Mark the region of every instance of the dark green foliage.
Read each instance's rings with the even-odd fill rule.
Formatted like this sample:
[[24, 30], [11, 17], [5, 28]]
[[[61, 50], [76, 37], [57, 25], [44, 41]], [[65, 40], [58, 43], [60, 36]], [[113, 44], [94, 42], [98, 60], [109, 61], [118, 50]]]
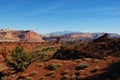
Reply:
[[24, 51], [23, 47], [16, 47], [12, 54], [11, 55], [12, 61], [10, 61], [10, 60], [6, 58], [6, 62], [9, 66], [13, 67], [16, 71], [24, 71], [29, 65], [31, 63], [33, 59], [33, 55], [29, 53], [25, 53], [22, 51]]
[[116, 52], [118, 57], [120, 57], [120, 51], [119, 47], [115, 47], [117, 48], [114, 48], [114, 52]]
[[60, 51], [62, 51], [67, 47], [65, 46], [61, 46], [60, 49]]
[[36, 49], [41, 48], [40, 44], [39, 46], [34, 47], [34, 49]]
[[52, 58], [63, 59], [79, 59], [81, 54], [82, 54], [81, 51], [77, 50], [70, 49], [62, 50], [61, 49], [59, 50], [54, 54]]
[[120, 74], [120, 61], [118, 62], [112, 63], [108, 69], [111, 73], [115, 73], [115, 72]]
[[105, 73], [97, 75], [90, 77], [86, 78], [86, 80], [90, 80], [88, 79], [93, 80], [120, 80], [120, 60], [119, 62], [115, 62], [111, 63], [109, 67], [105, 69], [107, 71]]
[[90, 72], [97, 72], [98, 70], [99, 69], [94, 69]]
[[84, 69], [88, 67], [88, 64], [86, 63], [82, 63], [76, 66], [76, 68], [77, 70]]
[[45, 68], [49, 70], [54, 70], [58, 68], [59, 67], [61, 66], [58, 64], [57, 64], [53, 63], [55, 64], [50, 64]]
[[47, 48], [43, 48], [42, 51], [53, 51], [57, 50], [57, 47], [45, 47]]
[[32, 57], [34, 57], [34, 61], [38, 60], [39, 61], [45, 61], [47, 55], [45, 54], [43, 54], [39, 52], [34, 52], [34, 56]]
[[96, 72], [100, 70], [100, 67], [98, 66], [96, 67], [92, 70], [90, 71], [92, 72]]
[[7, 58], [5, 58], [5, 62], [6, 62], [8, 66], [13, 67], [14, 67], [14, 63], [13, 63]]

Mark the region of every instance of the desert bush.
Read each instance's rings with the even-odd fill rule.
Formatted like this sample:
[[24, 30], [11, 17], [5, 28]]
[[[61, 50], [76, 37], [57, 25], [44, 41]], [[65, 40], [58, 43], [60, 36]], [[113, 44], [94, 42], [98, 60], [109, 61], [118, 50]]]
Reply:
[[35, 46], [34, 49], [41, 48], [40, 44], [39, 46]]
[[85, 61], [84, 63], [82, 63], [76, 66], [76, 68], [77, 70], [84, 69], [88, 67], [88, 65]]
[[70, 75], [67, 74], [63, 75], [62, 80], [69, 80], [69, 76]]
[[96, 72], [100, 70], [100, 68], [101, 67], [97, 66], [90, 72]]
[[45, 76], [43, 76], [38, 79], [40, 80], [45, 80]]
[[118, 48], [116, 48], [116, 52], [118, 57], [120, 57], [120, 49]]
[[33, 56], [34, 61], [38, 60], [39, 61], [45, 61], [47, 55], [39, 52], [33, 52], [34, 55]]
[[75, 45], [75, 49], [79, 49], [80, 46], [77, 44]]
[[79, 70], [78, 72], [77, 70], [75, 73], [76, 76], [79, 76], [80, 74]]
[[7, 64], [11, 67], [12, 67], [17, 71], [24, 71], [29, 65], [32, 61], [33, 59], [33, 55], [32, 54], [23, 52], [24, 51], [23, 47], [16, 47], [12, 54], [11, 55], [12, 60], [10, 60], [6, 58], [6, 60], [5, 60]]
[[5, 58], [6, 58], [8, 54], [6, 53], [8, 53], [6, 49], [6, 47], [4, 47], [1, 52], [2, 56]]
[[66, 70], [62, 72], [62, 75], [68, 74], [69, 72], [70, 71]]
[[54, 64], [50, 64], [45, 68], [49, 70], [54, 70], [58, 68], [59, 67], [61, 66], [58, 64], [52, 63]]
[[29, 76], [33, 76], [38, 74], [38, 72], [36, 71], [32, 71], [29, 75]]
[[26, 77], [26, 80], [33, 80], [33, 78], [31, 77]]
[[63, 51], [66, 47], [67, 46], [60, 46], [60, 51]]
[[41, 61], [45, 61], [45, 59], [47, 55], [45, 54], [40, 54], [39, 57], [39, 59], [37, 60]]
[[74, 74], [73, 75], [72, 74], [70, 78], [72, 78], [69, 80], [77, 80], [77, 76]]
[[41, 67], [45, 65], [42, 63], [36, 63], [36, 66]]
[[100, 59], [94, 59], [93, 63], [101, 62], [100, 61]]
[[45, 47], [47, 48], [43, 48], [42, 51], [55, 51], [56, 49], [56, 47]]
[[90, 58], [83, 58], [84, 61], [90, 61], [92, 59]]
[[5, 62], [7, 63], [7, 66], [14, 67], [14, 63], [13, 63], [7, 58], [5, 58]]
[[79, 59], [80, 57], [80, 55], [84, 54], [79, 50], [71, 49], [61, 50], [61, 49], [57, 51], [52, 57], [54, 60], [54, 58], [57, 59], [67, 59], [65, 60], [72, 59], [70, 60], [75, 59]]
[[116, 62], [113, 62], [112, 65], [111, 63], [108, 70], [112, 73], [112, 72], [115, 73], [119, 73], [120, 75], [120, 61]]
[[54, 71], [50, 71], [47, 75], [46, 73], [46, 76], [50, 76], [54, 75], [55, 72]]

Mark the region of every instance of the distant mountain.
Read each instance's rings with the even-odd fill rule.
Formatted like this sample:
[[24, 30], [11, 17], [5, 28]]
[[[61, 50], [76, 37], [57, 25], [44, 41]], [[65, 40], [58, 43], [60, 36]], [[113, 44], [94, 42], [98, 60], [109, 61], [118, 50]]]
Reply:
[[[29, 42], [42, 42], [43, 40], [47, 40], [52, 41], [56, 40], [57, 37], [59, 37], [64, 41], [78, 41], [80, 40], [87, 41], [91, 40], [96, 39], [104, 34], [106, 33], [101, 32], [103, 33], [98, 32], [100, 33], [95, 33], [81, 32], [65, 31], [54, 32], [49, 34], [43, 34], [42, 36], [39, 34], [31, 30], [25, 30], [27, 31], [19, 30], [11, 30], [5, 29], [7, 30], [3, 29], [0, 29], [0, 42], [12, 42], [16, 41]], [[108, 33], [110, 38], [120, 38], [120, 34], [114, 33]]]
[[[63, 31], [61, 32], [57, 32], [50, 34], [46, 34], [50, 36], [44, 36], [43, 39], [48, 40], [56, 40], [56, 37], [60, 37], [62, 40], [67, 41], [74, 41], [83, 40], [87, 40], [87, 41], [95, 39], [103, 35], [104, 34], [106, 34], [104, 32], [100, 32], [96, 33], [98, 32], [94, 33], [82, 32], [77, 32], [67, 31]], [[110, 38], [120, 38], [120, 34], [114, 33], [108, 33]]]
[[56, 37], [58, 37], [62, 35], [67, 34], [73, 33], [73, 31], [57, 31], [59, 32], [54, 32], [47, 34], [41, 34], [44, 40], [51, 40], [49, 39], [53, 40], [56, 40]]
[[57, 32], [53, 32], [49, 34], [51, 35], [62, 35], [66, 34], [73, 33], [73, 31], [59, 31]]
[[41, 36], [37, 33], [31, 30], [24, 31], [22, 30], [8, 30], [0, 29], [0, 42], [14, 42], [18, 41], [27, 42], [42, 42], [43, 41]]

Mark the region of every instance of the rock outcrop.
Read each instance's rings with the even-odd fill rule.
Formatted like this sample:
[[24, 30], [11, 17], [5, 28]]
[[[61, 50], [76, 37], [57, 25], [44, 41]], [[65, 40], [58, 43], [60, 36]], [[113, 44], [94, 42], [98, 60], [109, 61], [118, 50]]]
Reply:
[[22, 42], [20, 41], [25, 42], [42, 42], [43, 41], [41, 36], [37, 33], [31, 30], [24, 31], [20, 30], [22, 31], [18, 30], [19, 31], [10, 30], [0, 30], [0, 42], [17, 42], [19, 41]]
[[98, 39], [94, 39], [93, 42], [97, 42], [106, 41], [110, 39], [109, 36], [109, 34], [105, 33], [104, 35], [99, 37]]
[[104, 57], [111, 56], [119, 57], [120, 55], [120, 38], [109, 38], [108, 34], [104, 34], [104, 35], [100, 37], [97, 39], [96, 39], [92, 42], [85, 43], [81, 45], [81, 43], [77, 43], [77, 46], [65, 46], [64, 48], [64, 46], [59, 49], [52, 57], [52, 59], [61, 59], [66, 60], [73, 59], [88, 58], [96, 58], [103, 59]]
[[[101, 36], [105, 34], [104, 32], [100, 32], [96, 33], [98, 32], [94, 33], [82, 32], [70, 32], [72, 33], [60, 34], [52, 34], [42, 35], [44, 40], [46, 40], [55, 41], [57, 37], [60, 37], [62, 41], [82, 41], [80, 40], [85, 41], [91, 41], [95, 39], [97, 39]], [[114, 33], [108, 33], [110, 39], [111, 38], [120, 38], [120, 34]]]
[[71, 34], [66, 34], [62, 36], [61, 37], [61, 38], [74, 40], [88, 40], [93, 39], [93, 36], [92, 35], [88, 33], [82, 34], [77, 33], [73, 33]]

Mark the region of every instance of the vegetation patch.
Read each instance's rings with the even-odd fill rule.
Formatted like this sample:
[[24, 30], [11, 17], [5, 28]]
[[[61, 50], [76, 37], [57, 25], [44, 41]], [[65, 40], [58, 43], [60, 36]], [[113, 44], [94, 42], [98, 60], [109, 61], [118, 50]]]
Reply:
[[33, 55], [30, 53], [26, 53], [22, 51], [24, 51], [23, 47], [16, 47], [12, 54], [11, 55], [12, 60], [9, 60], [7, 57], [5, 60], [8, 65], [8, 66], [12, 67], [17, 71], [23, 71], [32, 63], [33, 59]]
[[46, 68], [46, 69], [51, 70], [55, 70], [59, 67], [61, 66], [58, 64], [52, 63], [54, 64], [49, 64]]
[[66, 70], [62, 72], [62, 75], [68, 74], [69, 72], [70, 71]]
[[46, 76], [52, 76], [56, 73], [54, 71], [50, 71]]
[[84, 69], [88, 67], [88, 65], [85, 61], [84, 63], [82, 63], [76, 66], [76, 70]]
[[71, 49], [67, 49], [63, 50], [61, 49], [59, 50], [54, 54], [52, 58], [61, 59], [69, 60], [70, 59], [79, 59], [81, 54], [83, 53], [79, 50]]
[[100, 68], [101, 67], [97, 66], [90, 72], [96, 72], [100, 70]]

